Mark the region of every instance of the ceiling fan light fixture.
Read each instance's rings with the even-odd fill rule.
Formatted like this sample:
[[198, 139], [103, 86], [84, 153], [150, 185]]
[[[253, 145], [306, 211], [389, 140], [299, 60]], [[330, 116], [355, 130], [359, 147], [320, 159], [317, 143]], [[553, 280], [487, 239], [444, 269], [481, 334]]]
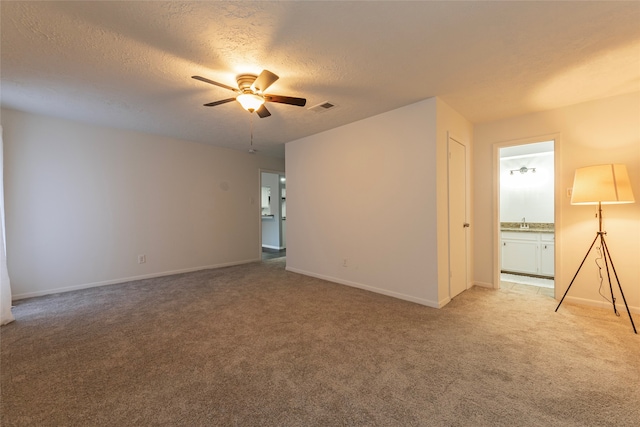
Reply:
[[263, 97], [259, 95], [251, 93], [244, 93], [237, 96], [236, 99], [242, 106], [246, 111], [253, 112], [257, 110], [263, 105], [265, 101]]
[[204, 104], [205, 107], [211, 107], [233, 102], [234, 100], [238, 101], [245, 110], [251, 113], [255, 111], [260, 118], [265, 118], [271, 116], [271, 114], [264, 104], [267, 102], [285, 104], [302, 107], [306, 105], [306, 99], [302, 98], [269, 94], [264, 93], [274, 82], [278, 80], [278, 76], [267, 70], [263, 70], [258, 76], [251, 74], [241, 74], [236, 77], [238, 87], [237, 89], [222, 83], [216, 82], [207, 78], [199, 76], [192, 76], [192, 78], [209, 84], [227, 89], [235, 93], [234, 97], [224, 99]]

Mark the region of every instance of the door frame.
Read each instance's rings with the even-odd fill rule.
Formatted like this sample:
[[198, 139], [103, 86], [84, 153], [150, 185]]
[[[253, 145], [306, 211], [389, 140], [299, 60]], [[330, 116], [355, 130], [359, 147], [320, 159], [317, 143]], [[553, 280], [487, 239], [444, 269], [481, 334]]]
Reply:
[[561, 189], [563, 184], [561, 177], [561, 133], [554, 133], [531, 137], [511, 140], [495, 143], [493, 145], [493, 189], [494, 193], [493, 220], [493, 270], [494, 274], [493, 281], [493, 289], [500, 289], [501, 252], [500, 207], [500, 149], [508, 147], [548, 141], [554, 140], [554, 234], [555, 238], [554, 245], [554, 295], [557, 300], [558, 294], [558, 283], [563, 283], [561, 265], [562, 228], [561, 205], [563, 192]]
[[[451, 218], [449, 192], [450, 191], [449, 172], [450, 163], [449, 160], [451, 139], [463, 146], [465, 150], [465, 214], [466, 222], [470, 224], [471, 202], [471, 147], [469, 141], [459, 137], [454, 133], [447, 131], [447, 224], [448, 228], [447, 232], [448, 246], [447, 250], [448, 274], [447, 282], [448, 284], [448, 299], [452, 300], [451, 283]], [[465, 254], [466, 260], [465, 264], [466, 270], [465, 290], [467, 290], [472, 286], [471, 263], [471, 235], [471, 227], [468, 227], [465, 233], [466, 243]]]

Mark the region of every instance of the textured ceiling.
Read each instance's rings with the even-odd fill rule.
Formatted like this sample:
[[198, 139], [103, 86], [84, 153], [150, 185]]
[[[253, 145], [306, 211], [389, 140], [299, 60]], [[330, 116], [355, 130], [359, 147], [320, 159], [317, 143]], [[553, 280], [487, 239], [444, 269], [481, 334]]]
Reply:
[[[283, 155], [283, 143], [438, 95], [474, 124], [640, 90], [640, 2], [143, 2], [1, 2], [1, 102], [4, 107], [245, 150], [249, 148], [252, 120], [255, 146], [264, 154]], [[236, 74], [257, 73], [266, 68], [281, 77], [267, 92], [308, 98], [305, 108], [268, 103], [272, 116], [262, 119], [241, 109], [236, 102], [208, 108], [201, 104], [233, 96], [233, 92], [189, 78], [197, 74], [235, 87]], [[338, 106], [320, 113], [307, 109], [326, 100]]]

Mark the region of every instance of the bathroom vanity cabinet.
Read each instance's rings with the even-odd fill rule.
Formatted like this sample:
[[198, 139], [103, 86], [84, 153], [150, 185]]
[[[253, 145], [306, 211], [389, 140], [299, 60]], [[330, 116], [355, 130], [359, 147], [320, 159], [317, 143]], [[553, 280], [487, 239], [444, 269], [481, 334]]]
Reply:
[[524, 231], [501, 231], [501, 243], [502, 261], [501, 268], [503, 272], [521, 273], [549, 277], [554, 277], [554, 232], [542, 232], [531, 230]]

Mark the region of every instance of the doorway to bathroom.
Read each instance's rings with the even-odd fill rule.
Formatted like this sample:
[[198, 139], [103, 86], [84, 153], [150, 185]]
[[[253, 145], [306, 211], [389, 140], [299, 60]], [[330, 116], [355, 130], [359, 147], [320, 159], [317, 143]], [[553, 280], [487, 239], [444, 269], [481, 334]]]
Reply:
[[499, 150], [499, 236], [500, 288], [509, 291], [540, 294], [554, 297], [555, 278], [555, 201], [554, 182], [555, 160], [554, 139], [503, 146]]

